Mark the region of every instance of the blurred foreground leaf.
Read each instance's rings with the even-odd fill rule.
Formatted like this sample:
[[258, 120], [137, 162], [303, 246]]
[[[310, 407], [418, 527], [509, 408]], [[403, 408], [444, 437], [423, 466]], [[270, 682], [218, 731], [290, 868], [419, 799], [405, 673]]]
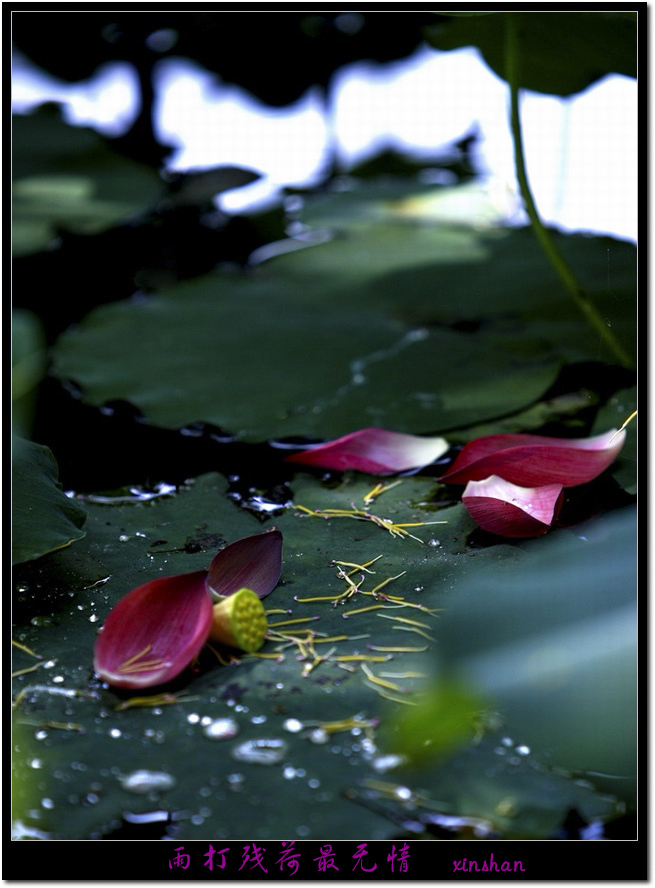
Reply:
[[483, 571], [474, 571], [457, 583], [448, 611], [443, 618], [440, 652], [443, 666], [498, 707], [510, 736], [547, 756], [552, 763], [571, 770], [591, 772], [619, 795], [632, 799], [635, 789], [637, 745], [637, 569], [636, 513], [627, 508], [525, 546], [520, 565], [499, 562]]

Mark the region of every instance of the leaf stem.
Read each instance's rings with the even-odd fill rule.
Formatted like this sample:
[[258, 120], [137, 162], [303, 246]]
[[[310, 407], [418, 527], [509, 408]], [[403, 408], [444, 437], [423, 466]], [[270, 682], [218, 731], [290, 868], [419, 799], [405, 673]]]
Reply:
[[550, 233], [541, 221], [530, 187], [525, 162], [519, 103], [519, 75], [520, 51], [517, 19], [514, 13], [506, 11], [505, 63], [506, 77], [510, 87], [511, 101], [511, 127], [514, 146], [516, 173], [521, 193], [532, 228], [539, 243], [551, 265], [586, 318], [611, 350], [620, 363], [628, 367], [634, 366], [632, 359], [597, 310], [587, 293], [577, 279], [573, 271], [559, 251]]

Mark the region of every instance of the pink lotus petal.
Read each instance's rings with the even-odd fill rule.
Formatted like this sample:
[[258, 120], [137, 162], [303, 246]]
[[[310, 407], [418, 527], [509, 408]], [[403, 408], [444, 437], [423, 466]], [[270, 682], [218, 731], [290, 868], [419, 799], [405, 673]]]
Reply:
[[492, 476], [481, 481], [470, 481], [465, 488], [462, 498], [463, 504], [475, 522], [486, 531], [505, 537], [522, 538], [538, 536], [548, 532], [560, 509], [563, 495], [563, 488], [561, 484], [551, 484], [534, 488], [520, 487], [497, 476]]
[[207, 583], [210, 590], [219, 596], [226, 597], [243, 588], [251, 589], [261, 598], [267, 596], [276, 586], [281, 575], [283, 537], [279, 531], [269, 531], [242, 539], [229, 545], [215, 556], [210, 566], [207, 578]]
[[95, 645], [94, 669], [105, 681], [114, 686], [125, 688], [144, 688], [168, 682], [184, 670], [197, 656], [208, 637], [213, 617], [212, 599], [206, 587], [206, 570], [155, 580], [136, 588], [120, 601], [109, 615]]
[[353, 469], [369, 474], [384, 475], [401, 472], [421, 467], [430, 463], [444, 454], [449, 448], [449, 443], [440, 437], [422, 437], [374, 428], [366, 428], [318, 446], [287, 457], [287, 461], [342, 471]]
[[444, 483], [461, 484], [497, 475], [516, 484], [528, 487], [536, 487], [548, 484], [560, 484], [565, 487], [571, 487], [591, 481], [611, 465], [623, 446], [626, 431], [611, 430], [601, 435], [583, 439], [565, 439], [517, 434], [488, 436], [471, 441], [458, 456], [450, 470], [438, 479]]

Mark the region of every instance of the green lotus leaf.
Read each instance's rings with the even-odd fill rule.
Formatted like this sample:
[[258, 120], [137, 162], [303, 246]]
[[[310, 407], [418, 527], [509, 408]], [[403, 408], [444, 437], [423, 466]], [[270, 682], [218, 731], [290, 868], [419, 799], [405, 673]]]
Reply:
[[581, 91], [607, 74], [615, 73], [636, 78], [637, 48], [637, 22], [634, 15], [620, 10], [580, 11], [527, 11], [519, 10], [491, 16], [477, 14], [455, 18], [451, 21], [426, 29], [426, 36], [431, 45], [440, 50], [451, 50], [466, 46], [476, 46], [492, 70], [501, 78], [505, 78], [505, 59], [504, 55], [506, 18], [510, 14], [517, 20], [521, 57], [520, 87], [534, 91], [567, 97]]
[[58, 481], [58, 472], [56, 462], [49, 448], [14, 436], [12, 460], [13, 516], [12, 562], [18, 563], [38, 558], [84, 537], [85, 533], [82, 529], [86, 518], [86, 511], [79, 503], [64, 494]]

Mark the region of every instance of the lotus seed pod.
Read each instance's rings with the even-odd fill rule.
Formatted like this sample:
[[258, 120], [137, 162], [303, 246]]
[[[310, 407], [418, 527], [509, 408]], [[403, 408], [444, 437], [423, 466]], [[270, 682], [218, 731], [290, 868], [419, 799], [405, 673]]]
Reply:
[[256, 651], [263, 645], [268, 626], [265, 609], [258, 595], [250, 589], [243, 588], [227, 597], [213, 607], [213, 622], [209, 637], [213, 641], [248, 652]]

